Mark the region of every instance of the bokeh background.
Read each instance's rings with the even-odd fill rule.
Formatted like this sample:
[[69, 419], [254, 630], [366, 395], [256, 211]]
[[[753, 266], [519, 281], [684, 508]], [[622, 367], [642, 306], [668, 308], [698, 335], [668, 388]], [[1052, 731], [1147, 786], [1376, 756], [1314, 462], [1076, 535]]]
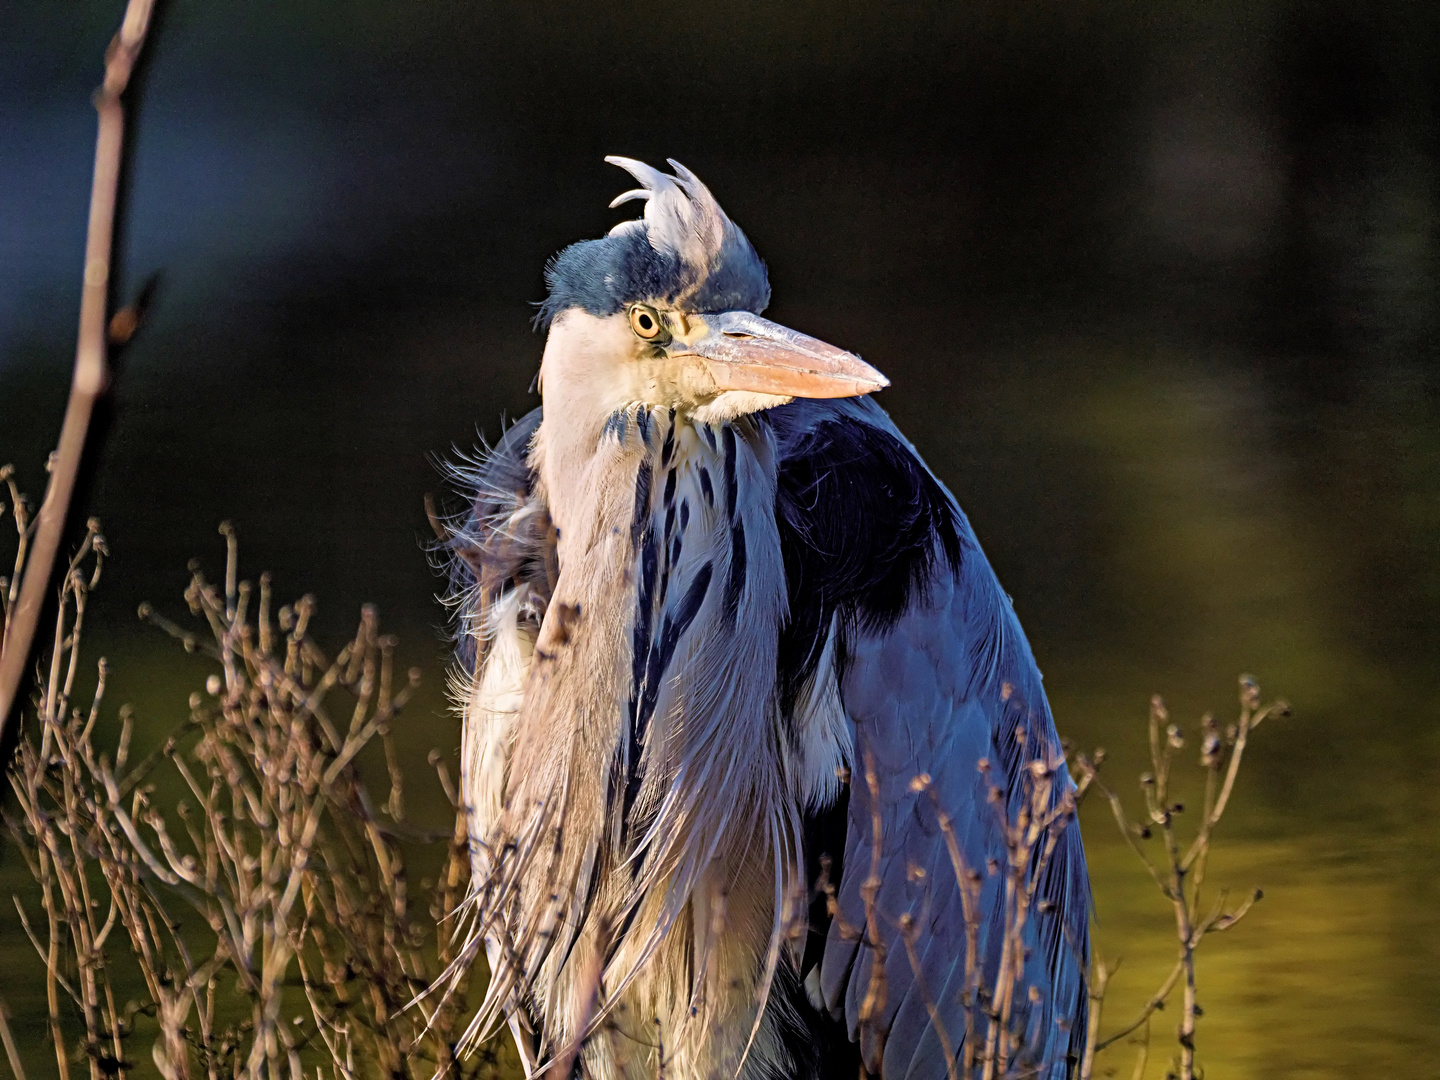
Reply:
[[[1267, 895], [1244, 924], [1202, 947], [1200, 1060], [1212, 1078], [1440, 1076], [1440, 610], [1440, 21], [1435, 4], [1346, 0], [1045, 0], [984, 3], [309, 2], [172, 0], [153, 39], [136, 133], [122, 293], [156, 270], [164, 277], [151, 319], [128, 355], [92, 500], [115, 554], [93, 608], [90, 650], [116, 667], [114, 702], [134, 701], [150, 736], [180, 719], [205, 670], [133, 619], [142, 598], [179, 613], [188, 558], [221, 566], [219, 521], [236, 522], [247, 574], [271, 568], [281, 594], [317, 593], [333, 641], [371, 599], [427, 681], [403, 735], [416, 763], [459, 740], [443, 699], [444, 617], [427, 557], [423, 492], [445, 492], [434, 462], [525, 411], [542, 341], [529, 327], [548, 255], [635, 212], [604, 207], [627, 183], [601, 156], [677, 157], [704, 178], [771, 266], [775, 318], [864, 354], [894, 381], [880, 399], [965, 506], [1033, 641], [1061, 729], [1082, 746], [1106, 745], [1109, 782], [1134, 795], [1148, 695], [1161, 691], [1184, 727], [1209, 708], [1229, 716], [1242, 669], [1294, 703], [1294, 716], [1258, 732], [1210, 879]], [[7, 0], [0, 44], [0, 449], [37, 497], [61, 416], [73, 350], [94, 125], [89, 99], [121, 2]], [[1174, 950], [1170, 912], [1094, 804], [1085, 818], [1101, 946], [1123, 960], [1106, 1013], [1125, 1019], [1167, 971]], [[0, 910], [0, 964], [32, 1077], [49, 1075], [40, 985], [8, 901]], [[1148, 1076], [1164, 1075], [1175, 1017], [1159, 1014]], [[6, 894], [25, 882], [8, 844], [0, 868]], [[1131, 1049], [1110, 1062], [1129, 1076]]]

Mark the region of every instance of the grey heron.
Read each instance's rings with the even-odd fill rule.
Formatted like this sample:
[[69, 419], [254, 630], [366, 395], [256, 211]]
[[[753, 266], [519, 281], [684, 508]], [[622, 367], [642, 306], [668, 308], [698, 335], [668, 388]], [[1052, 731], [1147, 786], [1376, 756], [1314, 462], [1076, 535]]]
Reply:
[[1025, 804], [1027, 769], [1049, 769], [1055, 802], [1071, 790], [1035, 662], [1015, 614], [956, 501], [870, 396], [888, 380], [856, 355], [762, 318], [771, 293], [764, 263], [696, 175], [672, 160], [669, 175], [632, 159], [608, 157], [640, 183], [611, 204], [643, 200], [643, 216], [565, 249], [550, 262], [539, 321], [548, 331], [538, 379], [542, 403], [463, 473], [473, 506], [452, 540], [460, 661], [456, 689], [463, 713], [462, 774], [474, 864], [472, 953], [484, 947], [492, 973], [476, 1032], [509, 1022], [529, 1073], [553, 1067], [595, 1077], [955, 1077], [968, 1038], [973, 1065], [1000, 1005], [975, 996], [1012, 960], [1004, 1017], [1016, 1042], [1010, 1073], [1067, 1077], [1085, 1029], [1089, 886], [1077, 827], [1057, 831], [1052, 856], [1023, 880], [1035, 904], [1008, 951], [1004, 942], [1006, 816]]

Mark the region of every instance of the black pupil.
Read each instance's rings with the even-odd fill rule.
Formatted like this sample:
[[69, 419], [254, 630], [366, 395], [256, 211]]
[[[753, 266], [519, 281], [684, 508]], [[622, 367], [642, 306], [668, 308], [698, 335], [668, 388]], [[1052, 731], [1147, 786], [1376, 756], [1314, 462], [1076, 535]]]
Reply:
[[652, 328], [653, 323], [649, 315], [642, 312], [639, 316], [639, 323], [642, 329], [647, 331]]

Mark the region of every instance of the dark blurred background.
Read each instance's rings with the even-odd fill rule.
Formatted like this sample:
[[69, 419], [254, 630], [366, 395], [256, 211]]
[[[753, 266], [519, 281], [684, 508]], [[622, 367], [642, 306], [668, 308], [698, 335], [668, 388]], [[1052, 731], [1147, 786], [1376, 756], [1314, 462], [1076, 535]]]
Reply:
[[[1229, 715], [1242, 669], [1295, 703], [1295, 716], [1259, 732], [1210, 879], [1267, 894], [1246, 923], [1202, 947], [1200, 1059], [1217, 1078], [1440, 1074], [1440, 796], [1440, 156], [1440, 8], [1430, 3], [1301, 2], [712, 3], [172, 2], [152, 40], [136, 131], [122, 293], [163, 272], [154, 314], [128, 355], [93, 500], [115, 554], [92, 613], [91, 656], [106, 652], [153, 733], [172, 725], [204, 673], [133, 620], [140, 599], [180, 613], [187, 558], [222, 565], [221, 519], [237, 523], [246, 573], [273, 569], [280, 594], [316, 593], [334, 641], [370, 599], [425, 673], [427, 693], [405, 721], [416, 762], [459, 739], [443, 700], [444, 646], [421, 495], [445, 492], [434, 462], [525, 411], [542, 341], [529, 327], [548, 255], [635, 212], [604, 208], [628, 181], [601, 156], [676, 157], [700, 174], [771, 266], [775, 318], [861, 353], [894, 381], [880, 399], [962, 502], [1027, 626], [1064, 733], [1111, 749], [1110, 782], [1133, 793], [1149, 693], [1163, 692], [1183, 725], [1208, 708]], [[7, 0], [0, 44], [0, 450], [37, 498], [60, 422], [73, 352], [94, 127], [88, 99], [122, 3]], [[1172, 917], [1096, 805], [1085, 818], [1102, 947], [1125, 958], [1107, 1013], [1118, 1023], [1152, 991], [1172, 962]], [[6, 986], [35, 1075], [47, 1075], [39, 982]], [[28, 971], [15, 916], [0, 914], [0, 958]], [[1160, 1013], [1149, 1075], [1164, 1075], [1175, 1021]], [[5, 849], [3, 883], [20, 882], [15, 852]]]

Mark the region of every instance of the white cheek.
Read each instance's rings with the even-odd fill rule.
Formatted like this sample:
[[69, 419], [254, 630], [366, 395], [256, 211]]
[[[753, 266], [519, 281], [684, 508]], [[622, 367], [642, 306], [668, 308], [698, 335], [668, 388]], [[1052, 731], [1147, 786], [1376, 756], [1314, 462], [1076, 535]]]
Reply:
[[714, 400], [720, 392], [704, 362], [694, 357], [687, 357], [674, 362], [677, 368], [676, 377], [678, 391], [688, 402], [702, 406]]
[[743, 416], [789, 403], [794, 398], [744, 391], [728, 391], [720, 394], [711, 401], [695, 409], [693, 413], [694, 419], [700, 422], [713, 424], [727, 422]]
[[636, 340], [624, 313], [601, 318], [577, 309], [561, 312], [552, 325], [547, 341], [541, 368], [542, 399], [547, 409], [567, 418], [567, 422], [585, 427], [603, 421], [611, 412], [627, 403], [633, 390], [633, 360], [636, 354]]

